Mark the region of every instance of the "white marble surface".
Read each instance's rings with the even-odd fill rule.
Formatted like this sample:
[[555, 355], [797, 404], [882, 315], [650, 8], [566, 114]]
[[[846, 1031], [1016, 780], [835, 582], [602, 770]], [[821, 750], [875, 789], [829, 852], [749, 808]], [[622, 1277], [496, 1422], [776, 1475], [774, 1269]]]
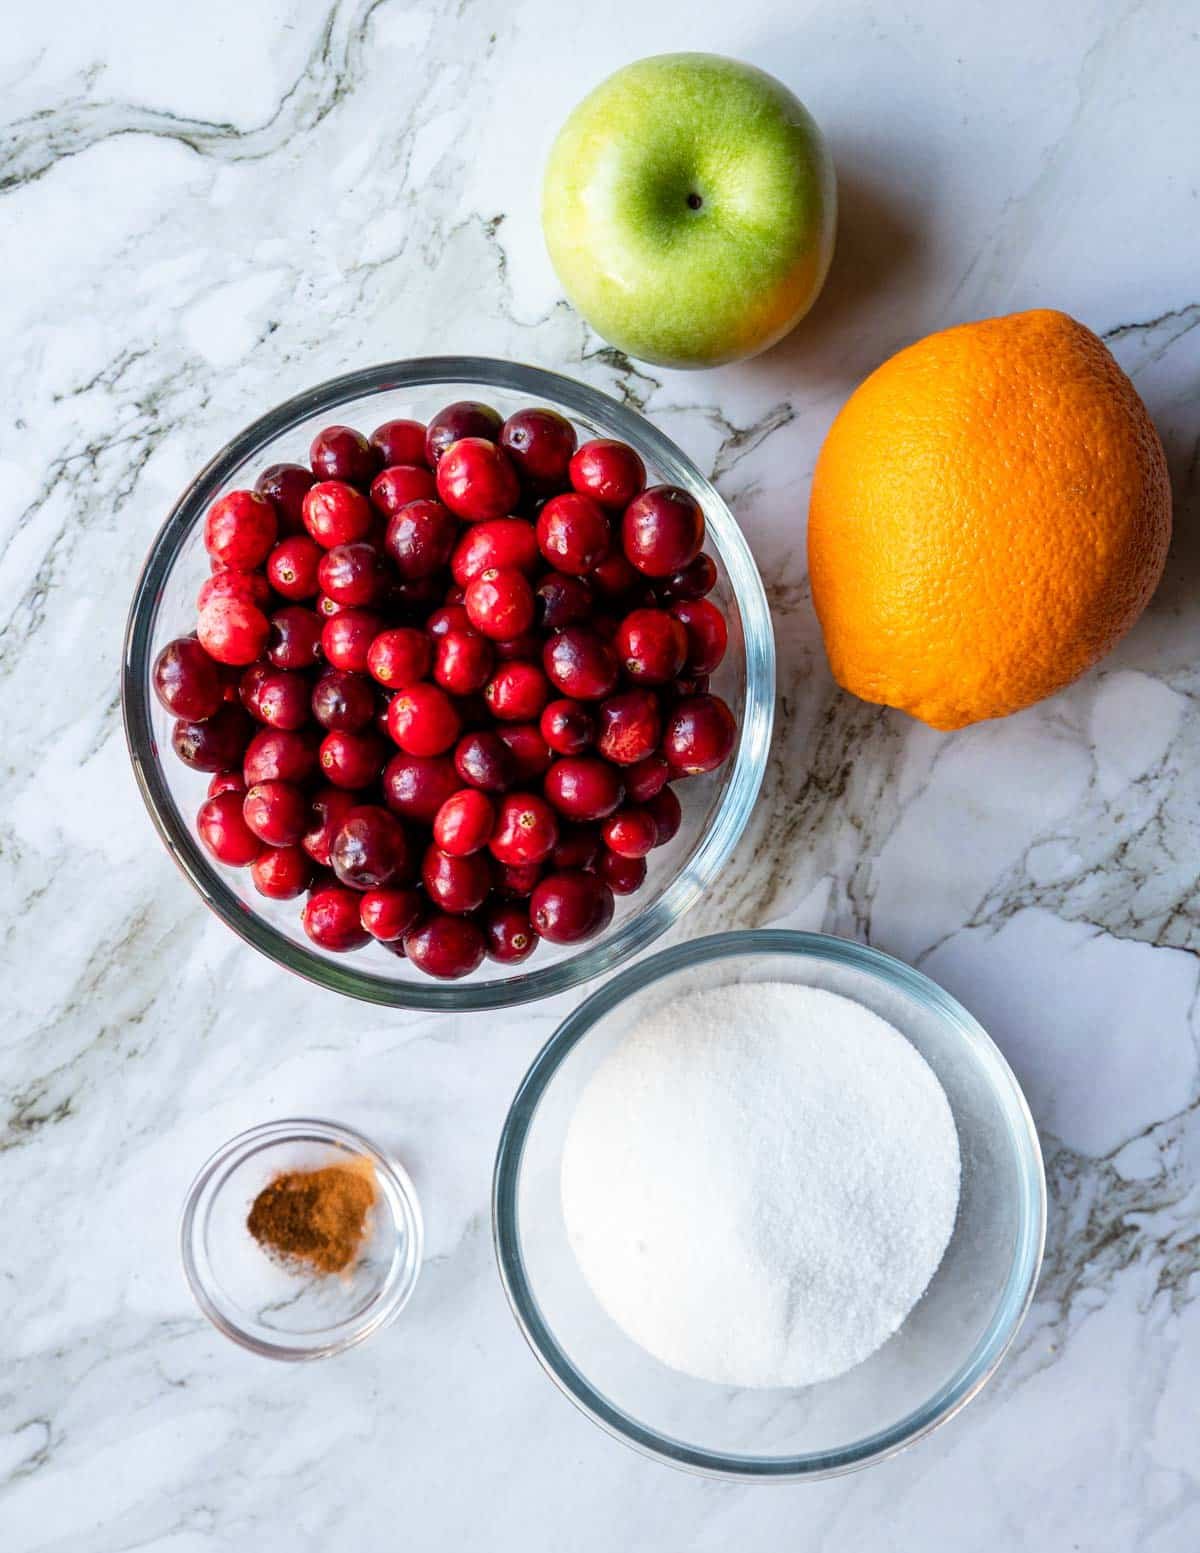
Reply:
[[[1196, 15], [1176, 0], [848, 3], [407, 4], [404, 0], [211, 0], [203, 6], [46, 0], [7, 13], [0, 52], [1, 587], [4, 769], [0, 814], [5, 947], [0, 1034], [0, 1545], [17, 1551], [389, 1548], [1141, 1550], [1168, 1553], [1200, 1546], [1198, 968], [1200, 248]], [[260, 409], [335, 372], [384, 358], [461, 349], [557, 366], [640, 403], [714, 475], [744, 524], [769, 584], [781, 651], [781, 721], [764, 802], [725, 880], [685, 930], [766, 923], [819, 927], [870, 940], [939, 977], [987, 1022], [1025, 1082], [1045, 1143], [1053, 1207], [1040, 1297], [1012, 1355], [984, 1396], [936, 1437], [873, 1472], [825, 1484], [757, 1492], [674, 1475], [609, 1442], [550, 1388], [511, 1324], [493, 1267], [486, 1206], [494, 1142], [512, 1087], [570, 999], [503, 1019], [394, 1016], [318, 993], [260, 960], [212, 920], [160, 850], [134, 790], [119, 728], [116, 667], [126, 601], [143, 551], [187, 474]], [[807, 599], [802, 546], [808, 479], [823, 430], [854, 383], [895, 347], [946, 323], [1031, 305], [1064, 307], [1107, 337], [1158, 419], [1177, 483], [1177, 537], [1167, 577], [1147, 616], [1108, 662], [1063, 696], [1011, 720], [944, 737], [834, 692]], [[534, 191], [548, 135], [584, 90], [625, 59], [680, 46], [744, 55], [787, 79], [829, 131], [844, 193], [841, 241], [826, 296], [794, 338], [759, 362], [698, 376], [642, 370], [608, 354], [561, 301], [540, 246]], [[390, 1334], [333, 1363], [292, 1368], [250, 1358], [202, 1321], [183, 1286], [174, 1245], [179, 1201], [199, 1160], [244, 1124], [315, 1108], [392, 1141], [413, 1165], [428, 1214], [428, 1259], [413, 1305]]]

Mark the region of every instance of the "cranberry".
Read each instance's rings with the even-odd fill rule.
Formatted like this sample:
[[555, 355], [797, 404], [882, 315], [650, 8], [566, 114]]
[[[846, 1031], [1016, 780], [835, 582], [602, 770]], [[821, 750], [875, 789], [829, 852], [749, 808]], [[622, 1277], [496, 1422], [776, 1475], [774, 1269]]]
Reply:
[[261, 847], [261, 842], [247, 824], [242, 811], [242, 797], [231, 790], [206, 799], [197, 813], [197, 831], [202, 842], [211, 855], [219, 861], [230, 866], [243, 867], [253, 862]]
[[536, 663], [540, 662], [543, 637], [532, 628], [516, 637], [494, 642], [493, 646], [496, 658], [502, 662], [515, 662]]
[[267, 578], [260, 573], [228, 570], [216, 573], [203, 583], [198, 593], [196, 603], [197, 612], [203, 611], [209, 603], [218, 600], [235, 600], [266, 610], [272, 599], [272, 590]]
[[623, 774], [628, 798], [634, 803], [643, 804], [661, 792], [669, 777], [670, 769], [666, 758], [660, 753], [654, 753], [626, 768]]
[[492, 644], [469, 628], [465, 631], [451, 630], [439, 638], [434, 656], [433, 676], [439, 685], [455, 695], [469, 695], [482, 689], [491, 675], [495, 656]]
[[385, 742], [373, 731], [353, 731], [334, 729], [326, 734], [320, 745], [319, 762], [326, 779], [337, 786], [348, 789], [363, 789], [378, 777], [383, 767], [387, 752]]
[[320, 787], [313, 797], [310, 807], [310, 824], [302, 839], [303, 849], [313, 861], [322, 867], [329, 867], [331, 849], [334, 838], [355, 806], [355, 800], [352, 794], [331, 785]]
[[692, 496], [680, 488], [664, 485], [646, 490], [626, 508], [622, 521], [622, 545], [627, 558], [640, 572], [653, 577], [668, 577], [690, 563], [700, 551], [704, 538], [705, 527], [702, 509]]
[[498, 864], [495, 871], [494, 894], [501, 900], [519, 900], [528, 898], [544, 872], [543, 863], [531, 864]]
[[511, 903], [500, 903], [489, 907], [483, 922], [483, 930], [489, 957], [502, 964], [518, 964], [528, 958], [536, 946], [537, 937], [532, 928], [527, 911], [521, 906]]
[[241, 677], [239, 692], [242, 703], [256, 720], [275, 728], [290, 730], [300, 729], [307, 721], [309, 713], [309, 685], [305, 677], [293, 671], [275, 669], [265, 663], [255, 663], [248, 667]]
[[598, 700], [610, 694], [616, 686], [619, 672], [617, 658], [612, 648], [595, 631], [583, 626], [569, 626], [546, 642], [543, 654], [543, 664], [548, 678], [564, 695], [575, 699]]
[[357, 732], [365, 728], [374, 718], [376, 707], [375, 692], [370, 681], [360, 675], [337, 669], [326, 669], [311, 690], [311, 711], [314, 718], [324, 729]]
[[409, 582], [432, 577], [447, 565], [454, 547], [458, 531], [454, 517], [442, 502], [430, 498], [409, 502], [389, 519], [386, 533], [385, 547], [402, 579]]
[[293, 604], [282, 607], [270, 619], [270, 628], [266, 643], [267, 656], [277, 668], [302, 669], [313, 667], [321, 658], [323, 623], [317, 612], [300, 605]]
[[178, 758], [192, 769], [208, 772], [222, 771], [241, 761], [243, 751], [253, 732], [254, 725], [250, 717], [240, 705], [225, 703], [205, 720], [177, 720], [172, 731], [172, 744]]
[[450, 510], [467, 521], [495, 519], [510, 513], [517, 503], [520, 492], [516, 472], [507, 454], [492, 441], [481, 437], [464, 437], [445, 449], [437, 465], [436, 476], [438, 495]]
[[552, 870], [574, 869], [593, 870], [598, 864], [603, 848], [603, 842], [599, 827], [594, 824], [571, 824], [560, 826], [560, 836], [551, 856]]
[[426, 426], [417, 420], [399, 418], [383, 423], [372, 432], [369, 440], [377, 452], [384, 467], [399, 465], [419, 465], [424, 462], [425, 450]]
[[539, 863], [550, 855], [558, 839], [558, 822], [553, 810], [540, 796], [527, 793], [511, 793], [503, 796], [498, 802], [494, 829], [488, 845], [491, 853], [499, 863], [515, 865]]
[[577, 942], [595, 935], [611, 922], [614, 910], [613, 895], [607, 885], [595, 875], [576, 870], [565, 870], [544, 877], [534, 889], [530, 903], [530, 919], [537, 933], [551, 942], [565, 944]]
[[400, 753], [394, 756], [385, 767], [382, 782], [384, 798], [390, 808], [405, 818], [430, 826], [444, 801], [460, 789], [461, 783], [453, 761], [446, 756], [422, 757]]
[[440, 687], [427, 684], [417, 684], [404, 689], [393, 698], [388, 709], [388, 731], [395, 743], [408, 754], [420, 756], [436, 756], [449, 749], [455, 742], [461, 730], [461, 719], [452, 701]]
[[499, 725], [496, 730], [499, 737], [508, 748], [514, 762], [515, 774], [514, 780], [518, 783], [536, 782], [548, 769], [552, 757], [550, 749], [536, 724], [517, 724]]
[[501, 665], [487, 684], [483, 694], [488, 709], [495, 718], [515, 722], [528, 722], [538, 717], [549, 698], [550, 688], [543, 671], [536, 664], [523, 661], [515, 661]]
[[375, 889], [402, 881], [411, 873], [413, 863], [408, 838], [403, 825], [392, 813], [378, 805], [361, 805], [351, 809], [334, 836], [330, 849], [330, 863], [339, 882], [355, 890]]
[[415, 615], [422, 615], [429, 611], [438, 599], [440, 590], [438, 577], [432, 576], [423, 578], [412, 578], [394, 583], [389, 594], [389, 602], [393, 609]]
[[615, 895], [627, 895], [635, 893], [644, 884], [647, 873], [647, 865], [644, 858], [623, 856], [607, 849], [602, 855], [599, 864], [599, 876]]
[[239, 665], [249, 664], [259, 657], [267, 643], [270, 627], [266, 616], [256, 606], [233, 599], [211, 600], [199, 614], [197, 630], [200, 643], [209, 656], [222, 664]]
[[583, 579], [553, 572], [540, 579], [535, 591], [535, 605], [538, 622], [545, 631], [554, 631], [586, 620], [594, 609], [594, 600], [591, 588]]
[[645, 806], [655, 819], [658, 827], [658, 839], [656, 845], [661, 846], [672, 840], [679, 830], [682, 820], [682, 810], [677, 796], [669, 786], [664, 786], [659, 793], [646, 801]]
[[306, 534], [292, 534], [283, 539], [272, 551], [267, 561], [266, 572], [272, 588], [289, 601], [301, 601], [314, 597], [319, 589], [318, 568], [322, 555], [321, 548]]
[[502, 641], [519, 636], [530, 628], [534, 618], [534, 604], [532, 588], [528, 579], [515, 569], [490, 568], [471, 580], [466, 590], [464, 602], [471, 624], [482, 634], [496, 641]]
[[639, 455], [624, 443], [608, 439], [596, 439], [583, 444], [571, 459], [568, 472], [571, 485], [577, 491], [607, 507], [621, 509], [627, 506], [642, 489], [645, 481], [645, 467]]
[[367, 654], [367, 669], [374, 679], [389, 689], [403, 689], [418, 683], [428, 674], [433, 660], [433, 647], [428, 635], [412, 627], [398, 627], [382, 632], [373, 639]]
[[736, 736], [736, 726], [732, 713], [724, 701], [713, 695], [701, 695], [681, 700], [671, 713], [663, 738], [662, 750], [674, 772], [689, 775], [706, 773], [719, 767], [731, 752]]
[[542, 712], [539, 726], [542, 736], [554, 752], [563, 755], [578, 755], [594, 741], [596, 728], [595, 719], [586, 704], [566, 698], [560, 698], [549, 703]]
[[551, 766], [545, 777], [544, 790], [547, 798], [559, 812], [573, 820], [592, 821], [604, 819], [619, 807], [624, 797], [624, 788], [619, 773], [608, 763], [595, 757], [583, 756], [563, 758]]
[[352, 485], [367, 486], [380, 466], [381, 454], [359, 431], [347, 426], [335, 425], [324, 429], [315, 437], [310, 447], [310, 463], [318, 480], [347, 482]]
[[163, 707], [177, 717], [192, 720], [200, 720], [211, 716], [223, 702], [223, 687], [220, 673], [215, 662], [194, 637], [180, 637], [168, 643], [157, 656], [153, 667], [152, 680], [156, 695]]
[[500, 444], [507, 452], [525, 485], [536, 492], [562, 490], [567, 483], [569, 465], [576, 446], [576, 434], [570, 422], [556, 412], [544, 407], [517, 411], [505, 421], [500, 433]]
[[303, 518], [308, 534], [326, 550], [340, 544], [352, 543], [367, 537], [372, 527], [372, 510], [366, 498], [354, 486], [336, 481], [324, 481], [315, 485], [306, 493], [303, 503]]
[[434, 819], [433, 835], [436, 845], [444, 852], [454, 856], [467, 856], [479, 850], [487, 844], [495, 825], [496, 813], [494, 806], [483, 792], [473, 787], [467, 787], [454, 794], [443, 803]]
[[570, 575], [585, 577], [604, 560], [610, 548], [611, 534], [609, 519], [599, 505], [587, 497], [573, 492], [552, 497], [541, 509], [536, 524], [537, 543], [543, 558], [557, 570]]
[[303, 530], [303, 498], [314, 482], [315, 477], [306, 466], [289, 463], [275, 463], [264, 469], [255, 482], [255, 491], [269, 499], [275, 507], [280, 535], [298, 533]]
[[447, 603], [430, 614], [425, 623], [425, 630], [432, 638], [440, 638], [452, 630], [461, 631], [473, 631], [469, 618], [461, 601]]
[[371, 543], [360, 541], [354, 543], [335, 546], [325, 553], [319, 565], [319, 584], [324, 594], [347, 607], [364, 607], [376, 602], [382, 593], [386, 582], [382, 557]]
[[421, 921], [404, 935], [403, 942], [405, 954], [417, 968], [438, 979], [458, 979], [476, 969], [485, 957], [485, 942], [481, 929], [469, 918], [444, 914], [436, 914]]
[[499, 437], [503, 418], [491, 407], [477, 401], [458, 401], [442, 409], [428, 424], [425, 442], [425, 461], [432, 466], [436, 465], [447, 448], [456, 441], [466, 438], [482, 438], [494, 441]]
[[454, 768], [463, 781], [484, 792], [503, 793], [516, 781], [517, 763], [507, 744], [494, 732], [474, 731], [466, 734], [459, 740], [454, 753]]
[[267, 781], [250, 786], [243, 800], [243, 813], [246, 823], [260, 841], [270, 846], [286, 846], [298, 843], [306, 831], [310, 817], [309, 802], [300, 788], [286, 781]]
[[263, 728], [252, 737], [245, 749], [242, 762], [243, 775], [247, 788], [269, 781], [280, 781], [302, 784], [314, 773], [316, 766], [316, 752], [314, 742], [310, 735], [297, 731]]
[[206, 550], [216, 565], [233, 570], [251, 572], [263, 563], [276, 541], [278, 522], [274, 505], [266, 496], [247, 490], [236, 490], [217, 500], [208, 511], [204, 526], [204, 542]]
[[662, 730], [659, 703], [653, 692], [645, 689], [634, 689], [604, 700], [599, 709], [597, 747], [606, 760], [622, 766], [633, 765], [654, 753], [658, 746]]
[[619, 549], [614, 549], [590, 572], [590, 582], [595, 593], [606, 600], [620, 601], [626, 609], [630, 607], [630, 596], [642, 582], [641, 576]]
[[206, 796], [211, 797], [216, 796], [220, 793], [230, 791], [236, 792], [244, 796], [247, 789], [240, 770], [231, 769], [216, 773], [209, 782]]
[[662, 691], [663, 705], [672, 710], [679, 701], [685, 698], [708, 694], [710, 687], [710, 676], [706, 674], [681, 676]]
[[251, 879], [259, 893], [271, 899], [283, 900], [295, 898], [304, 892], [312, 877], [312, 861], [302, 847], [294, 845], [280, 847], [268, 846], [261, 850], [250, 866]]
[[359, 911], [359, 898], [356, 892], [338, 884], [328, 884], [312, 891], [302, 911], [303, 926], [310, 939], [321, 948], [336, 952], [347, 952], [360, 947], [369, 941], [369, 935], [361, 926]]
[[476, 910], [486, 899], [491, 887], [491, 870], [487, 856], [478, 852], [468, 856], [453, 856], [434, 846], [427, 848], [422, 865], [422, 881], [430, 901], [445, 912], [464, 914]]
[[450, 563], [452, 574], [457, 584], [465, 589], [473, 578], [490, 569], [509, 569], [531, 574], [537, 570], [540, 561], [535, 527], [523, 518], [502, 517], [478, 523], [466, 530], [453, 552]]
[[338, 614], [324, 623], [320, 639], [320, 648], [329, 664], [339, 669], [362, 673], [369, 672], [370, 648], [384, 627], [380, 616], [366, 611], [348, 610]]
[[360, 897], [360, 921], [363, 928], [376, 940], [389, 944], [397, 942], [420, 917], [422, 910], [422, 897], [416, 889], [385, 887], [367, 891]]
[[370, 499], [375, 508], [386, 517], [392, 517], [408, 504], [420, 500], [436, 499], [436, 484], [432, 473], [422, 465], [400, 464], [383, 469], [375, 478], [370, 489]]
[[603, 841], [610, 851], [624, 858], [644, 858], [658, 843], [658, 821], [648, 809], [635, 807], [626, 807], [609, 817], [602, 826]]
[[721, 611], [706, 598], [695, 600], [684, 600], [672, 606], [671, 615], [685, 627], [687, 642], [687, 655], [684, 667], [688, 675], [710, 675], [723, 660], [727, 645], [727, 624]]
[[682, 622], [664, 610], [651, 608], [633, 610], [621, 621], [614, 639], [614, 646], [626, 674], [633, 682], [644, 684], [663, 684], [673, 679], [682, 671], [688, 650], [688, 634]]
[[350, 606], [341, 604], [324, 594], [318, 594], [314, 607], [323, 622], [333, 618], [338, 615], [346, 613]]
[[711, 592], [717, 581], [717, 568], [711, 557], [702, 552], [683, 568], [671, 575], [660, 587], [660, 595], [664, 600], [673, 601], [694, 600], [702, 598]]

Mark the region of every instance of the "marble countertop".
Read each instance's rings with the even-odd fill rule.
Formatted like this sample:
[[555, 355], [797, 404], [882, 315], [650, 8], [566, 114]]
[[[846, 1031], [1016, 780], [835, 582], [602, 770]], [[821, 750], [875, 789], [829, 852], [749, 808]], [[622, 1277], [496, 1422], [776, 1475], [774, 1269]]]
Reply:
[[[724, 1549], [1188, 1550], [1200, 1545], [1200, 1366], [1197, 799], [1200, 788], [1200, 281], [1195, 18], [1174, 0], [918, 4], [617, 3], [213, 0], [201, 7], [44, 0], [5, 19], [0, 177], [4, 404], [0, 436], [0, 652], [6, 741], [0, 819], [5, 948], [0, 1035], [0, 1543], [13, 1551], [381, 1548]], [[390, 1014], [315, 991], [259, 958], [212, 919], [160, 849], [131, 779], [117, 710], [120, 632], [135, 573], [164, 512], [192, 471], [261, 409], [322, 378], [382, 359], [462, 349], [561, 368], [642, 407], [711, 473], [743, 523], [769, 587], [780, 647], [779, 725], [763, 801], [726, 875], [682, 931], [769, 924], [818, 928], [870, 941], [936, 976], [986, 1022], [1023, 1081], [1043, 1137], [1052, 1202], [1045, 1270], [1031, 1316], [996, 1380], [966, 1412], [908, 1454], [851, 1479], [767, 1491], [702, 1481], [648, 1463], [603, 1436], [549, 1386], [510, 1319], [492, 1262], [487, 1195], [497, 1130], [515, 1083], [572, 998], [482, 1019]], [[808, 481], [824, 429], [856, 381], [902, 343], [958, 320], [1038, 305], [1061, 306], [1104, 335], [1158, 420], [1176, 479], [1177, 536], [1166, 579], [1146, 616], [1109, 660], [1064, 695], [1010, 720], [942, 736], [833, 689], [807, 595], [803, 540]], [[644, 369], [604, 348], [562, 301], [540, 244], [535, 189], [547, 139], [582, 92], [628, 58], [674, 48], [706, 48], [759, 62], [793, 85], [829, 133], [843, 191], [840, 243], [824, 298], [796, 335], [759, 361], [700, 375]], [[176, 1215], [191, 1174], [213, 1148], [244, 1125], [316, 1109], [396, 1144], [414, 1171], [427, 1215], [427, 1261], [412, 1305], [391, 1332], [332, 1363], [294, 1367], [258, 1360], [228, 1343], [197, 1313], [178, 1270]]]

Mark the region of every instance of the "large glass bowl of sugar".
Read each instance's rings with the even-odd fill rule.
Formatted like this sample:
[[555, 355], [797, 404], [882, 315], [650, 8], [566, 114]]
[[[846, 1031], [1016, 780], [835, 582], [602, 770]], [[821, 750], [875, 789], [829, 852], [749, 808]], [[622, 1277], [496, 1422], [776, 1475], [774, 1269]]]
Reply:
[[[1036, 1132], [1016, 1080], [989, 1036], [965, 1009], [928, 978], [876, 950], [824, 935], [758, 930], [707, 937], [654, 954], [608, 982], [566, 1019], [534, 1062], [513, 1101], [499, 1144], [493, 1192], [494, 1237], [501, 1276], [515, 1317], [537, 1358], [560, 1389], [603, 1429], [651, 1457], [700, 1474], [746, 1480], [784, 1480], [835, 1475], [884, 1459], [926, 1435], [969, 1402], [995, 1371], [1029, 1307], [1040, 1266], [1045, 1230], [1045, 1182]], [[908, 1039], [932, 1069], [947, 1096], [957, 1129], [962, 1169], [957, 1216], [949, 1244], [928, 1288], [895, 1334], [860, 1364], [831, 1380], [796, 1388], [733, 1388], [695, 1379], [654, 1359], [611, 1320], [586, 1282], [570, 1246], [560, 1193], [562, 1154], [568, 1127], [589, 1078], [631, 1029], [657, 1009], [705, 988], [763, 981], [797, 983], [839, 993], [874, 1011]]]

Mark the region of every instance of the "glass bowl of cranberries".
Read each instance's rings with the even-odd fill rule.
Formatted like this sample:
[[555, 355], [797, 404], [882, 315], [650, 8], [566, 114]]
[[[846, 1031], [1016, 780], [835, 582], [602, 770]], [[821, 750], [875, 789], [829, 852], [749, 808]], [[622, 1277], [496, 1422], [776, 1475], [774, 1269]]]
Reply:
[[152, 818], [167, 848], [211, 908], [249, 944], [318, 984], [384, 1005], [419, 1008], [485, 1009], [547, 996], [610, 970], [650, 944], [695, 902], [729, 857], [756, 800], [768, 754], [774, 699], [774, 649], [768, 605], [752, 555], [728, 507], [685, 455], [640, 415], [591, 388], [551, 372], [483, 358], [429, 358], [353, 372], [292, 399], [245, 428], [191, 482], [157, 536], [135, 590], [124, 649], [123, 708], [131, 761]]

